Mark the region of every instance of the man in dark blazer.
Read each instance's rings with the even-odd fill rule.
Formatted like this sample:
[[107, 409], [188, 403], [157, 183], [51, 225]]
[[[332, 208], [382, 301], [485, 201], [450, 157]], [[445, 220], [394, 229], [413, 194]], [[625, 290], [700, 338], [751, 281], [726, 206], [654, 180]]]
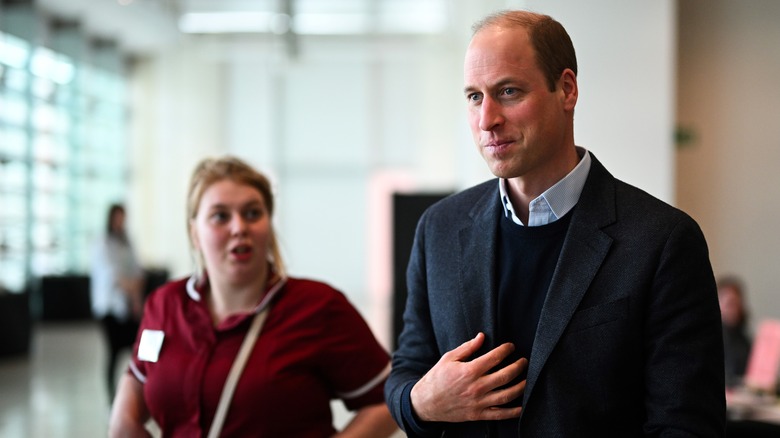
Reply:
[[590, 152], [573, 144], [573, 115], [578, 95], [575, 52], [565, 29], [550, 17], [518, 10], [493, 15], [477, 24], [465, 61], [465, 92], [471, 129], [478, 149], [497, 178], [440, 201], [425, 212], [419, 223], [407, 273], [408, 295], [402, 331], [385, 392], [393, 416], [408, 436], [483, 437], [719, 437], [724, 435], [725, 403], [722, 336], [715, 283], [703, 234], [691, 217], [638, 189], [615, 179]]

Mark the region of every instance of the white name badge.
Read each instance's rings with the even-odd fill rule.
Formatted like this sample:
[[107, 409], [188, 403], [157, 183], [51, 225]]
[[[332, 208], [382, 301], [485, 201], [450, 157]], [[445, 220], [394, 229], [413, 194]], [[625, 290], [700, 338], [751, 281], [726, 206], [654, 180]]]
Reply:
[[144, 329], [139, 342], [138, 355], [139, 360], [151, 362], [157, 362], [164, 337], [164, 331]]

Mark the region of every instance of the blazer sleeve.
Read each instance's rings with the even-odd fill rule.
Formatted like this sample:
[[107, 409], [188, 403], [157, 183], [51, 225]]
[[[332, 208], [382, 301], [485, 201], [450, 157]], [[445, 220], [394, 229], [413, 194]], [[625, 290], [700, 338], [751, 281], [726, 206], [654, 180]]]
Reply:
[[680, 436], [719, 437], [724, 435], [725, 421], [725, 404], [723, 350], [720, 316], [715, 282], [704, 237], [698, 225], [686, 215], [672, 230], [665, 244], [653, 280], [652, 293], [648, 295], [644, 341], [646, 394], [645, 398], [647, 418], [644, 427], [645, 434], [651, 436]]
[[416, 232], [407, 272], [407, 284], [408, 292], [406, 305], [403, 317], [404, 327], [399, 337], [398, 348], [393, 355], [391, 373], [385, 385], [385, 397], [393, 417], [402, 429], [406, 432], [408, 437], [418, 437], [437, 436], [442, 432], [437, 424], [422, 424], [413, 418], [410, 401], [410, 389], [440, 358], [431, 318], [431, 313], [427, 290], [425, 229], [429, 213], [425, 212], [419, 221]]

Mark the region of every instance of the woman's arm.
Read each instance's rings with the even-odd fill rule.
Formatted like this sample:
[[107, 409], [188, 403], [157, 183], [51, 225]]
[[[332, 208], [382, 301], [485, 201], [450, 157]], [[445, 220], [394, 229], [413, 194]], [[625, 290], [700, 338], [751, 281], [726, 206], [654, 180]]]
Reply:
[[380, 438], [389, 437], [399, 429], [391, 416], [387, 407], [383, 402], [379, 404], [370, 405], [360, 409], [346, 427], [339, 433], [334, 436], [334, 438], [358, 438], [362, 437], [371, 438]]
[[149, 417], [149, 413], [144, 399], [143, 390], [143, 384], [132, 376], [124, 374], [119, 383], [117, 393], [112, 406], [109, 424], [109, 437], [114, 438], [121, 438], [152, 437], [145, 428], [145, 424]]
[[123, 291], [130, 303], [132, 315], [138, 320], [140, 320], [142, 315], [144, 300], [143, 288], [144, 288], [145, 279], [141, 275], [133, 277], [120, 277], [117, 279], [117, 283], [121, 290]]

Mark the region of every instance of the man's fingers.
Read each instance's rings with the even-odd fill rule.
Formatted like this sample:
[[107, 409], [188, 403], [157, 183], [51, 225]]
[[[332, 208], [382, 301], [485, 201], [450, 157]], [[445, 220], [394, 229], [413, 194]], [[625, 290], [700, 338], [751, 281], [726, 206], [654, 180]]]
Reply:
[[526, 384], [526, 380], [515, 383], [508, 387], [506, 387], [522, 373], [527, 367], [528, 362], [526, 358], [522, 358], [490, 374], [486, 375], [481, 379], [480, 386], [480, 390], [484, 395], [481, 404], [490, 407], [501, 406], [523, 396]]
[[485, 336], [483, 332], [479, 332], [475, 337], [465, 342], [459, 346], [443, 355], [441, 359], [449, 361], [463, 361], [475, 353], [482, 346]]
[[492, 373], [485, 376], [483, 383], [486, 385], [487, 389], [494, 389], [505, 385], [509, 383], [524, 372], [527, 368], [528, 362], [527, 358], [521, 358], [516, 361]]
[[443, 355], [439, 361], [411, 388], [411, 400], [413, 408], [422, 421], [460, 421], [486, 419], [503, 419], [514, 418], [520, 415], [520, 408], [503, 406], [523, 395], [525, 381], [507, 386], [520, 375], [527, 366], [528, 360], [520, 359], [500, 369], [493, 371], [515, 349], [511, 343], [504, 344], [477, 358], [470, 361], [466, 360], [474, 355], [484, 343], [485, 337], [484, 333], [478, 333], [475, 337]]
[[522, 411], [522, 407], [502, 408], [492, 407], [484, 410], [480, 413], [479, 420], [501, 420], [515, 418], [519, 417]]
[[[476, 358], [469, 362], [469, 365], [475, 375], [485, 375], [498, 366], [514, 351], [514, 345], [510, 343], [505, 343]], [[440, 361], [444, 362], [451, 361], [465, 361], [471, 356], [478, 351], [483, 344], [485, 337], [484, 333], [479, 332], [475, 337], [446, 353], [442, 356]], [[521, 359], [522, 363], [520, 373], [527, 365], [527, 359]], [[510, 379], [503, 383], [508, 382]]]
[[471, 361], [471, 365], [473, 366], [476, 373], [483, 375], [487, 373], [502, 363], [514, 350], [514, 345], [510, 343], [505, 343], [493, 349], [481, 356]]
[[493, 407], [497, 407], [502, 406], [515, 400], [522, 397], [526, 386], [526, 379], [509, 387], [495, 390], [485, 396], [483, 402], [486, 406]]

